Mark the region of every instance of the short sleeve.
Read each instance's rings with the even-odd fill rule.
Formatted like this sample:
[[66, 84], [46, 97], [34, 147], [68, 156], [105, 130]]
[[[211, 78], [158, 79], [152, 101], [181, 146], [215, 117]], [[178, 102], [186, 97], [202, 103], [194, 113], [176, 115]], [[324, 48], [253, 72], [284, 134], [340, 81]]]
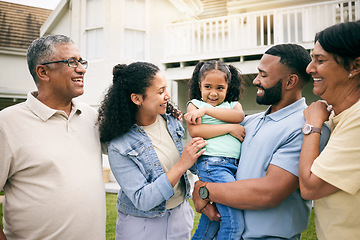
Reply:
[[237, 101], [232, 101], [234, 102], [230, 102], [230, 106], [232, 110], [239, 102]]
[[360, 188], [360, 147], [359, 143], [360, 129], [360, 116], [356, 115], [354, 116], [348, 117], [337, 125], [332, 134], [327, 145], [321, 153], [315, 160], [311, 169], [314, 174], [325, 181], [351, 194], [355, 194]]
[[12, 157], [12, 153], [9, 145], [4, 132], [3, 129], [0, 129], [0, 167], [0, 190], [2, 190], [6, 182], [9, 175], [9, 171]]
[[270, 163], [279, 167], [289, 172], [298, 177], [298, 171], [299, 159], [301, 150], [302, 142], [303, 138], [300, 130], [290, 135], [286, 142], [280, 147], [279, 147], [273, 155], [272, 159]]

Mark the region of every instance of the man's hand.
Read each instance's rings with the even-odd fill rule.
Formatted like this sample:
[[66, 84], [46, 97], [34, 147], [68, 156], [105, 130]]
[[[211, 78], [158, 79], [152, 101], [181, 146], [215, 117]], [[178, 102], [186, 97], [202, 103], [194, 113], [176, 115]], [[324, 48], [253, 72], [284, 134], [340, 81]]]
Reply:
[[212, 204], [207, 201], [200, 198], [199, 193], [199, 189], [200, 187], [204, 182], [200, 180], [195, 183], [194, 190], [192, 196], [193, 201], [197, 212], [205, 214], [211, 221], [220, 221], [220, 215], [217, 209], [216, 208], [215, 204]]
[[205, 206], [206, 207], [201, 210], [201, 213], [206, 215], [211, 221], [221, 221], [221, 217], [216, 207], [215, 203], [211, 203], [211, 202]]
[[201, 199], [199, 195], [199, 189], [200, 187], [204, 182], [200, 180], [196, 182], [195, 183], [193, 193], [192, 192], [192, 197], [196, 211], [200, 213], [200, 212], [208, 203], [208, 201]]

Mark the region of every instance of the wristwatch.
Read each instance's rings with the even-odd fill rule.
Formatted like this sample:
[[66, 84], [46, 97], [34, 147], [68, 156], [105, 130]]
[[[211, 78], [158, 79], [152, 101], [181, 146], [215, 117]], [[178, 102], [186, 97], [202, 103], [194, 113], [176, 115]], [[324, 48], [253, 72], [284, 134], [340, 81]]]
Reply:
[[318, 133], [321, 134], [321, 128], [318, 128], [313, 126], [309, 124], [305, 124], [302, 129], [302, 133], [305, 135], [307, 135], [314, 132], [314, 133]]
[[209, 192], [207, 188], [206, 187], [207, 182], [205, 182], [200, 186], [199, 191], [199, 196], [204, 200], [209, 200]]

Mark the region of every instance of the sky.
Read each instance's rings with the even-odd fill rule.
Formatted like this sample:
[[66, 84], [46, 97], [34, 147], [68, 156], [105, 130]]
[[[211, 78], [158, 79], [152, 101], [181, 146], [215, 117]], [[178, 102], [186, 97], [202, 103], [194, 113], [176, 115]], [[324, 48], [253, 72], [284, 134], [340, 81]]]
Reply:
[[60, 1], [61, 0], [0, 0], [2, 1], [15, 3], [19, 4], [26, 5], [43, 8], [54, 10], [55, 8]]

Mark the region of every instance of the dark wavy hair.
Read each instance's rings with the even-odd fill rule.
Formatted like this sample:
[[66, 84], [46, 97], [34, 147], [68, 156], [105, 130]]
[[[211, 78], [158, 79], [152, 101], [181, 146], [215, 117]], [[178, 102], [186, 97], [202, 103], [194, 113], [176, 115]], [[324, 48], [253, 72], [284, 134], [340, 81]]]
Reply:
[[[101, 142], [107, 142], [126, 133], [136, 122], [136, 114], [138, 110], [138, 106], [134, 103], [132, 101], [130, 97], [132, 93], [139, 94], [146, 98], [146, 90], [151, 85], [155, 75], [160, 71], [156, 65], [145, 62], [136, 62], [128, 65], [120, 63], [113, 68], [113, 83], [109, 88], [99, 109], [98, 123], [100, 132], [100, 138]], [[177, 108], [168, 102], [167, 111], [177, 118], [181, 113]]]
[[316, 34], [314, 44], [318, 41], [324, 50], [334, 56], [335, 61], [342, 65], [346, 70], [350, 70], [352, 61], [360, 56], [360, 20], [353, 22], [346, 22], [334, 25], [327, 28], [321, 31]]
[[199, 84], [204, 77], [212, 70], [218, 70], [225, 73], [225, 80], [228, 84], [228, 88], [226, 96], [224, 101], [238, 101], [244, 90], [243, 85], [244, 85], [244, 81], [241, 75], [239, 70], [235, 67], [231, 65], [228, 65], [221, 61], [212, 60], [210, 61], [201, 61], [196, 65], [191, 78], [188, 84], [189, 90], [189, 100], [194, 99], [201, 100], [201, 93], [200, 89]]

